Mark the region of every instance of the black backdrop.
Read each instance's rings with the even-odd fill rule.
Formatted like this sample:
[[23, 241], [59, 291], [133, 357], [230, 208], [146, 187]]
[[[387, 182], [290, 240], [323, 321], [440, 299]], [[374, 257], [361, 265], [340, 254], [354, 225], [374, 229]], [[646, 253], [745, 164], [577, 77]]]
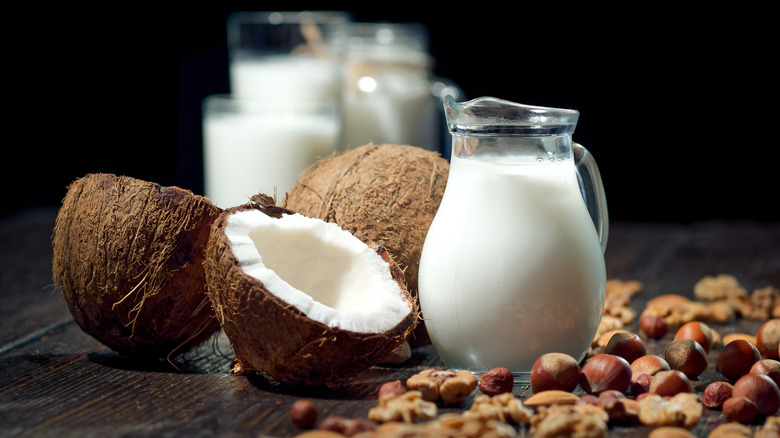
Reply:
[[777, 39], [766, 10], [696, 9], [682, 10], [634, 3], [630, 8], [573, 8], [557, 3], [540, 6], [514, 1], [508, 9], [489, 2], [434, 8], [390, 2], [363, 8], [344, 2], [226, 2], [217, 7], [175, 11], [154, 9], [79, 11], [42, 11], [44, 26], [35, 26], [47, 43], [29, 43], [29, 31], [20, 40], [25, 44], [9, 46], [6, 56], [15, 58], [14, 81], [8, 83], [7, 105], [14, 111], [8, 128], [24, 135], [6, 140], [6, 151], [20, 151], [4, 160], [2, 214], [33, 205], [60, 203], [68, 182], [89, 172], [111, 172], [181, 186], [202, 194], [200, 104], [207, 95], [228, 92], [226, 18], [231, 11], [325, 9], [350, 11], [356, 21], [414, 21], [428, 25], [431, 53], [436, 60], [435, 73], [459, 83], [468, 98], [488, 95], [529, 104], [578, 109], [582, 115], [573, 139], [587, 146], [599, 163], [613, 220], [684, 221], [720, 218], [779, 219], [777, 114], [775, 110]]

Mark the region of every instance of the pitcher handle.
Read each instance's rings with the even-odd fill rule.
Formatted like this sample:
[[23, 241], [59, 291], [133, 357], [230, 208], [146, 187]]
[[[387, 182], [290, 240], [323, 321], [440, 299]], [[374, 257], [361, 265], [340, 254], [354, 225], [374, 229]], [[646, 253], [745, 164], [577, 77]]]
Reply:
[[585, 203], [595, 227], [602, 247], [602, 252], [606, 251], [608, 236], [609, 222], [606, 198], [599, 170], [593, 157], [587, 149], [574, 141], [573, 146], [573, 153], [575, 161], [579, 183]]

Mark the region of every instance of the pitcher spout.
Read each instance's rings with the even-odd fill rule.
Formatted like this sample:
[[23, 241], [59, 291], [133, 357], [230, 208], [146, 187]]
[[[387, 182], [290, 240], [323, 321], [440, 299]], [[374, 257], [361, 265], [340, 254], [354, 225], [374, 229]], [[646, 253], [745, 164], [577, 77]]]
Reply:
[[522, 104], [492, 97], [480, 97], [464, 102], [458, 102], [451, 96], [446, 96], [443, 104], [449, 131], [454, 134], [460, 133], [470, 135], [519, 135], [524, 136], [563, 135], [569, 135], [573, 134], [580, 113], [575, 110], [554, 108]]

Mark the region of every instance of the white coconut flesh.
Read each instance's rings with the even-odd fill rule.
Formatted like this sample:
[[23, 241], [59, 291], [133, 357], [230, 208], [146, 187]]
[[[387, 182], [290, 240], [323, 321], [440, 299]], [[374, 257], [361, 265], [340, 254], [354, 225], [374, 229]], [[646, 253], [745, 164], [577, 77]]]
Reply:
[[227, 220], [225, 234], [241, 267], [246, 274], [262, 282], [266, 289], [288, 304], [294, 306], [309, 318], [330, 327], [360, 333], [379, 333], [387, 331], [399, 324], [412, 310], [400, 287], [392, 277], [389, 265], [379, 254], [353, 235], [334, 224], [296, 214], [286, 214], [281, 218], [270, 217], [258, 210], [247, 210], [231, 214]]

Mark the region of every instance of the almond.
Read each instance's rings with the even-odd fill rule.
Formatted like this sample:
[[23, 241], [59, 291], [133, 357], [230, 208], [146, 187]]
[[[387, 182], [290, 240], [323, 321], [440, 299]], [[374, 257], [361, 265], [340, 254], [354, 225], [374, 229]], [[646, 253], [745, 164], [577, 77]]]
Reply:
[[566, 404], [573, 405], [579, 400], [579, 396], [570, 392], [559, 390], [547, 390], [534, 394], [522, 403], [526, 406], [535, 409], [541, 406], [548, 406], [558, 404]]

